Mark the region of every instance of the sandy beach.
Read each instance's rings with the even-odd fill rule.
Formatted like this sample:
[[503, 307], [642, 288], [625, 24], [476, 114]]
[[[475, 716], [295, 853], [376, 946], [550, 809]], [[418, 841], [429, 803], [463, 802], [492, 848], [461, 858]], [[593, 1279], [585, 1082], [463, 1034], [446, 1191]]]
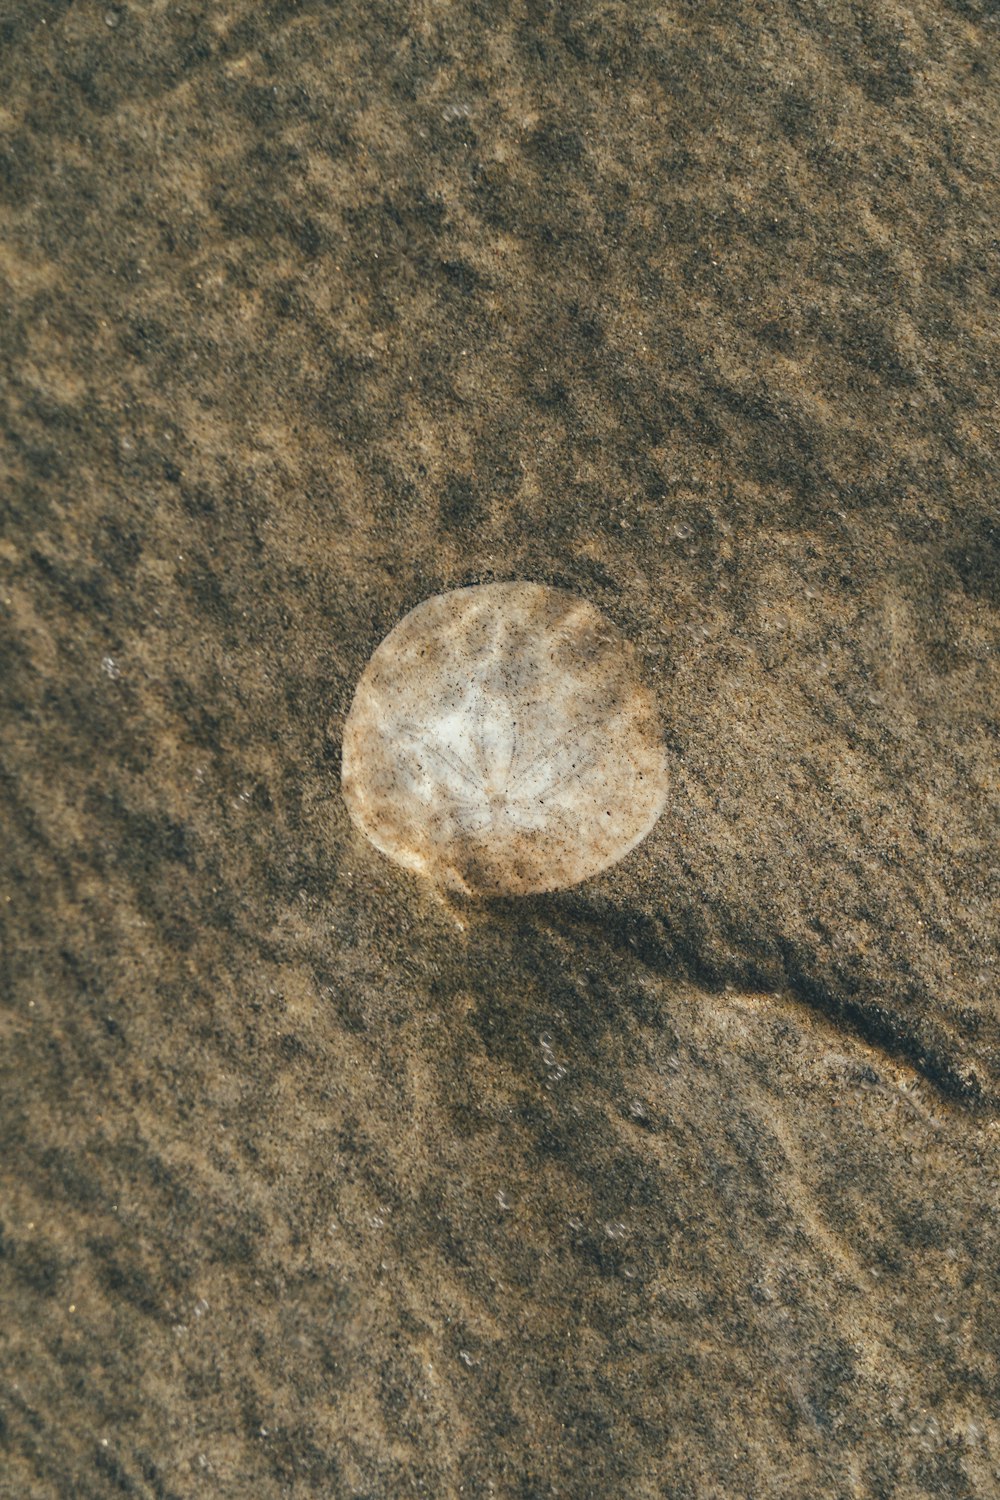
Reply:
[[[987, 2], [523, 5], [65, 5], [10, 6], [0, 39], [0, 1500], [449, 1500], [989, 1500], [1000, 1492], [1000, 997], [998, 993], [1000, 486], [996, 385], [1000, 358], [1000, 26]], [[660, 821], [625, 859], [567, 891], [471, 899], [392, 864], [350, 820], [339, 782], [344, 719], [371, 653], [411, 608], [440, 591], [506, 579], [545, 584], [587, 599], [631, 644], [662, 721], [669, 789]]]

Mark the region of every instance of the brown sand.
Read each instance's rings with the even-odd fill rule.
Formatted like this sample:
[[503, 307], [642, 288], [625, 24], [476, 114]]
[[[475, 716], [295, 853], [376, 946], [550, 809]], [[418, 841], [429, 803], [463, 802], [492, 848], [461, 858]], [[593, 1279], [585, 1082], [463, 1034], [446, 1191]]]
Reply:
[[[805, 1500], [995, 1497], [1000, 1486], [998, 846], [997, 745], [1000, 30], [986, 1], [629, 5], [65, 5], [24, 0], [0, 18], [0, 817], [0, 1498], [12, 1500], [496, 1497], [500, 1500]], [[352, 826], [339, 793], [340, 733], [355, 684], [375, 645], [409, 608], [435, 590], [517, 576], [587, 596], [636, 643], [666, 724], [673, 793], [656, 831], [622, 864], [573, 892], [477, 905], [449, 903], [378, 855]]]

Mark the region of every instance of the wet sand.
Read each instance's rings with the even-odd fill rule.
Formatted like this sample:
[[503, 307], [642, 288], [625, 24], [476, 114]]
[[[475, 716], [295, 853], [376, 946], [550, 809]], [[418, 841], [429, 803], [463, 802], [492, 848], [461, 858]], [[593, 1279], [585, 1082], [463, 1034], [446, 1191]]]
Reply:
[[[999, 29], [985, 4], [694, 6], [249, 6], [18, 6], [0, 24], [0, 1492], [2, 1500], [494, 1497], [503, 1500], [987, 1499], [1000, 1487], [998, 820]], [[672, 789], [662, 819], [626, 861], [572, 891], [504, 900], [446, 899], [378, 854], [349, 821], [338, 786], [343, 719], [371, 651], [408, 609], [438, 590], [510, 577], [553, 584], [587, 597], [633, 641], [663, 717]]]

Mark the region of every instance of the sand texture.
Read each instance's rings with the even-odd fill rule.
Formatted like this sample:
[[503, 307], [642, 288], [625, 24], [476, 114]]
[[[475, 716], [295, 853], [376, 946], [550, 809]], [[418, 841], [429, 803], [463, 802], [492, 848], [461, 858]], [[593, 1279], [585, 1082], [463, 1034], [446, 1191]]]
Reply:
[[[65, 4], [19, 0], [0, 16], [0, 1500], [451, 1500], [993, 1500], [1000, 1491], [1000, 1087], [998, 738], [1000, 586], [1000, 24], [989, 0], [627, 4]], [[444, 589], [526, 579], [586, 597], [631, 641], [662, 718], [670, 789], [661, 821], [623, 862], [568, 892], [471, 901], [396, 867], [353, 826], [339, 788], [344, 718], [373, 649], [417, 602]]]

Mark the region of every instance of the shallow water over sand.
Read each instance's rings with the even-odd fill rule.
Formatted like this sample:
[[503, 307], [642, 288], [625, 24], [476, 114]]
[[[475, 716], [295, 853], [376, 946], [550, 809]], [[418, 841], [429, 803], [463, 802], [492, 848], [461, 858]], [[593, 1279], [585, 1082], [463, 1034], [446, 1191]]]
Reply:
[[[425, 7], [17, 8], [0, 26], [0, 736], [0, 1497], [141, 1496], [682, 1500], [993, 1494], [1000, 1465], [996, 1401], [997, 985], [997, 32], [976, 4], [768, 7]], [[430, 593], [501, 578], [531, 578], [590, 598], [635, 645], [661, 711], [672, 784], [667, 813], [626, 861], [572, 892], [477, 904], [449, 898], [383, 860], [351, 824], [338, 790], [343, 722], [364, 663], [392, 625]]]

